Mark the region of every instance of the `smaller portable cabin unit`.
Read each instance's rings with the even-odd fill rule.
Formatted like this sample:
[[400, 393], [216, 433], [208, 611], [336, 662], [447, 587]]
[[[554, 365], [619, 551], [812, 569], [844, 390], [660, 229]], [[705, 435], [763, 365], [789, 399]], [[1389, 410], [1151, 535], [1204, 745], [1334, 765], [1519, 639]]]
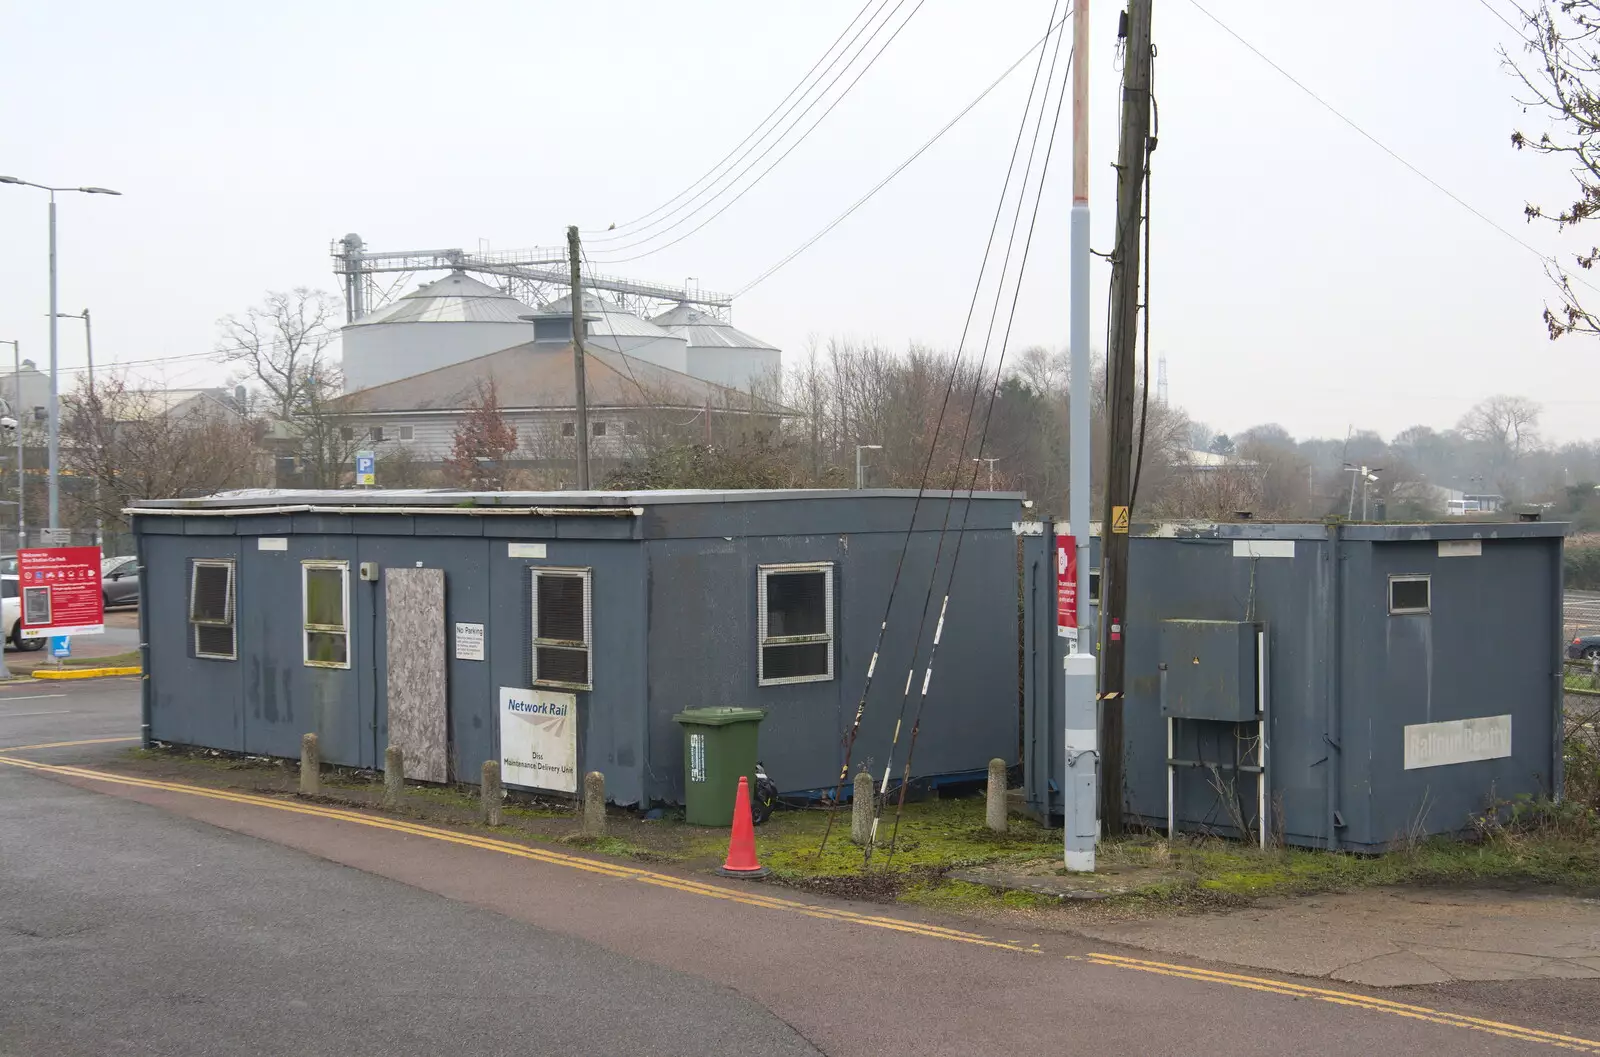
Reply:
[[[387, 746], [404, 750], [408, 776], [431, 781], [476, 780], [482, 761], [500, 760], [507, 786], [572, 793], [587, 770], [604, 772], [609, 800], [622, 805], [683, 802], [683, 735], [671, 716], [692, 707], [739, 706], [766, 710], [759, 734], [760, 759], [782, 793], [832, 792], [882, 629], [882, 648], [853, 758], [882, 766], [913, 665], [912, 708], [924, 707], [913, 776], [936, 781], [980, 775], [991, 758], [1016, 759], [1018, 739], [1015, 495], [853, 491], [467, 493], [431, 490], [298, 492], [271, 490], [138, 503], [131, 513], [143, 570], [144, 739], [269, 756], [295, 757], [303, 733], [316, 732], [325, 762], [381, 769]], [[941, 599], [949, 594], [935, 671], [922, 707], [918, 695]], [[965, 533], [951, 582], [955, 531]]]
[[[1465, 832], [1474, 816], [1520, 795], [1558, 795], [1562, 776], [1562, 554], [1565, 526], [1557, 524], [1281, 524], [1243, 522], [1133, 525], [1127, 610], [1119, 624], [1125, 642], [1124, 761], [1126, 816], [1154, 827], [1239, 835], [1240, 828], [1302, 846], [1376, 851], [1423, 836]], [[1063, 640], [1055, 629], [1056, 538], [1048, 525], [1030, 522], [1024, 536], [1025, 660], [1024, 757], [1028, 803], [1040, 816], [1059, 815], [1064, 736], [1061, 717]], [[1100, 537], [1092, 536], [1092, 566], [1098, 572]]]

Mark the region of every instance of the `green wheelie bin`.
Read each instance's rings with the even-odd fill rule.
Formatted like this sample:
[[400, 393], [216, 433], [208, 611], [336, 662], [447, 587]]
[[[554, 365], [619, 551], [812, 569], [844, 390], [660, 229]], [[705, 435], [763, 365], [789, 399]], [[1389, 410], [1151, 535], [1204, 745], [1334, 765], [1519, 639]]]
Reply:
[[735, 707], [706, 707], [685, 710], [672, 716], [684, 729], [685, 822], [695, 825], [725, 827], [731, 825], [737, 788], [740, 776], [747, 778], [752, 798], [755, 794], [758, 728], [766, 713], [763, 709]]

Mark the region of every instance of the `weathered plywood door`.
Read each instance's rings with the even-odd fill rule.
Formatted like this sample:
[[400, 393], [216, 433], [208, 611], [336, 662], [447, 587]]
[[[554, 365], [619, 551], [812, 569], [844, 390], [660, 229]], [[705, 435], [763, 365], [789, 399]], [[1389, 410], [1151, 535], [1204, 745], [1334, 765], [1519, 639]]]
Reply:
[[387, 743], [403, 750], [407, 777], [441, 783], [448, 780], [448, 739], [445, 634], [444, 570], [424, 568], [391, 568], [384, 570], [387, 671]]

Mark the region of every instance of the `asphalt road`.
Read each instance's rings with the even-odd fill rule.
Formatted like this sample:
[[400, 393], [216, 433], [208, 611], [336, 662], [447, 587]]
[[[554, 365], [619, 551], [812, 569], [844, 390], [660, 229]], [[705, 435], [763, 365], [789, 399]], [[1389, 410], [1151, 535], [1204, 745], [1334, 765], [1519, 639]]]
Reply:
[[818, 1052], [766, 1010], [723, 987], [382, 878], [147, 807], [12, 770], [0, 775], [0, 847], [24, 851], [0, 859], [0, 1053], [41, 1057], [58, 1054], [471, 1054], [810, 1055]]
[[[1401, 1053], [1457, 1056], [1600, 1050], [1590, 1001], [1573, 1017], [1529, 1003], [1518, 989], [1479, 999], [1445, 991], [1375, 992], [1167, 961], [1078, 937], [985, 929], [905, 908], [814, 899], [767, 885], [741, 885], [589, 858], [560, 849], [509, 845], [290, 799], [204, 796], [178, 785], [0, 763], [0, 1054], [485, 1053], [926, 1055], [952, 1053], [1139, 1055]], [[89, 761], [126, 747], [97, 740], [114, 727], [136, 730], [136, 681], [69, 685], [54, 717], [20, 715], [36, 704], [0, 696], [1, 757], [61, 764]], [[28, 750], [13, 746], [82, 740], [95, 743]], [[1538, 1032], [1573, 1032], [1566, 1042]], [[26, 741], [8, 729], [26, 722]]]

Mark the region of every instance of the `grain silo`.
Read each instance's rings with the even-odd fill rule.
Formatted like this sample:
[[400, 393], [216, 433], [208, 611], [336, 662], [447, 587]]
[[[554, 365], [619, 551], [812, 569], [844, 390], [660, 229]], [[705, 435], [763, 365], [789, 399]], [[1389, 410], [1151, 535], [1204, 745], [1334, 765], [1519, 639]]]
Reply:
[[732, 388], [747, 392], [753, 384], [777, 380], [781, 364], [781, 350], [690, 304], [680, 304], [649, 321], [667, 333], [682, 338], [686, 343], [685, 373]]
[[351, 392], [429, 371], [535, 339], [533, 324], [518, 317], [535, 313], [537, 309], [458, 270], [443, 278], [424, 285], [385, 306], [346, 325], [341, 332], [345, 391]]
[[[584, 290], [585, 341], [589, 345], [603, 350], [618, 352], [683, 373], [694, 374], [687, 366], [686, 342], [683, 337], [669, 332], [612, 302], [605, 301], [592, 292]], [[539, 311], [541, 316], [558, 317], [571, 315], [571, 298], [570, 293], [551, 302]], [[563, 340], [570, 340], [570, 328], [566, 328]]]

